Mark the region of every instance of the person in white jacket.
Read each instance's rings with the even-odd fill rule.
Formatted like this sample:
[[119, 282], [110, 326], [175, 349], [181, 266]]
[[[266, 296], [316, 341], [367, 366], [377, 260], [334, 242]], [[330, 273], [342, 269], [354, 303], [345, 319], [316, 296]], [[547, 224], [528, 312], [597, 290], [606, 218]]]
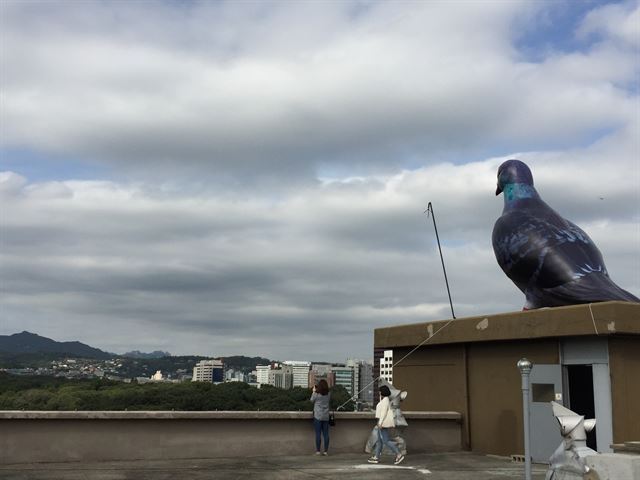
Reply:
[[376, 449], [374, 455], [368, 459], [368, 463], [379, 463], [382, 450], [385, 444], [396, 454], [394, 464], [399, 464], [406, 458], [401, 453], [397, 445], [390, 440], [389, 430], [395, 427], [394, 415], [390, 404], [389, 397], [391, 393], [389, 387], [382, 385], [379, 390], [381, 399], [376, 408], [376, 414], [379, 438], [376, 444]]

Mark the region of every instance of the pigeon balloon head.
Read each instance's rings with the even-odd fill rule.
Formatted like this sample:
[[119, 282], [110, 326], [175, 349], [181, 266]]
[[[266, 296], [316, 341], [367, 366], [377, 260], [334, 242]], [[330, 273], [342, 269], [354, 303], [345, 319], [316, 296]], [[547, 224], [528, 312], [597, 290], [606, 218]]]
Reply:
[[503, 192], [505, 186], [509, 184], [524, 184], [533, 186], [533, 178], [530, 169], [524, 162], [514, 159], [503, 162], [498, 170], [497, 176], [498, 178], [497, 183], [496, 196]]

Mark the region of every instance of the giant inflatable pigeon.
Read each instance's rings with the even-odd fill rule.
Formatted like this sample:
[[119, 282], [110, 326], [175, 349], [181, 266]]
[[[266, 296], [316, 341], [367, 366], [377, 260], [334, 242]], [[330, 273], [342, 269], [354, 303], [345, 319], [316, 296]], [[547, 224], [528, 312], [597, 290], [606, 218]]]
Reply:
[[587, 234], [577, 226], [559, 215], [541, 199], [535, 188], [531, 172], [526, 164], [518, 160], [508, 160], [499, 167], [496, 195], [504, 194], [504, 207], [502, 215], [495, 223], [492, 236], [493, 249], [499, 265], [505, 273], [525, 295], [526, 301], [524, 309], [530, 309], [616, 300], [640, 302], [639, 298], [617, 286], [608, 275], [601, 253]]

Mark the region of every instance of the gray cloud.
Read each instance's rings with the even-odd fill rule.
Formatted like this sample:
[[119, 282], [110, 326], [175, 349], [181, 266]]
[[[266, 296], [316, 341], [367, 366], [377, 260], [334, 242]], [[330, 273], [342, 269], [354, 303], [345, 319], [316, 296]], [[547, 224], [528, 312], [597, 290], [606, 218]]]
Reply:
[[[2, 254], [5, 300], [5, 330], [19, 329], [25, 314], [35, 323], [48, 319], [66, 330], [84, 318], [83, 339], [100, 345], [105, 338], [91, 332], [98, 323], [129, 330], [133, 337], [116, 345], [162, 347], [178, 353], [233, 354], [239, 338], [246, 339], [244, 352], [275, 357], [300, 357], [323, 350], [308, 346], [322, 336], [340, 337], [350, 348], [339, 352], [339, 342], [325, 352], [337, 360], [342, 355], [370, 356], [370, 332], [377, 326], [449, 317], [449, 308], [431, 221], [422, 214], [427, 201], [434, 202], [457, 315], [462, 316], [520, 309], [523, 297], [497, 267], [490, 245], [491, 229], [502, 208], [502, 197], [494, 197], [495, 173], [501, 158], [463, 165], [442, 164], [381, 178], [327, 183], [271, 202], [261, 196], [236, 198], [174, 196], [157, 198], [139, 185], [102, 182], [64, 182], [65, 190], [28, 182], [5, 196], [4, 240]], [[637, 183], [624, 174], [635, 162], [632, 157], [618, 158], [615, 169], [599, 161], [600, 147], [580, 151], [522, 155], [533, 169], [539, 191], [558, 211], [575, 213], [573, 218], [599, 243], [614, 279], [630, 291], [638, 291], [638, 203], [627, 202], [637, 196]], [[6, 184], [20, 184], [12, 175], [4, 175]], [[54, 198], [41, 192], [65, 192]], [[574, 174], [577, 169], [587, 170], [588, 175]]]
[[431, 220], [423, 213], [430, 200], [434, 205], [457, 317], [521, 309], [523, 296], [499, 270], [491, 248], [491, 230], [502, 209], [502, 198], [494, 196], [497, 168], [506, 158], [517, 157], [530, 164], [539, 192], [550, 205], [586, 230], [600, 246], [614, 281], [636, 294], [640, 293], [639, 234], [640, 183], [637, 91], [629, 86], [639, 74], [633, 32], [612, 33], [611, 24], [632, 22], [638, 10], [634, 3], [594, 9], [578, 28], [579, 39], [598, 34], [602, 39], [579, 52], [550, 52], [539, 62], [526, 61], [513, 44], [516, 26], [537, 19], [543, 6], [529, 2], [467, 2], [464, 9], [444, 3], [195, 2], [186, 4], [137, 2], [2, 2], [3, 72], [2, 140], [8, 165], [20, 165], [19, 150], [108, 167], [110, 179], [76, 180], [73, 174], [53, 175], [58, 181], [32, 177], [15, 166], [0, 174], [2, 287], [0, 329], [5, 334], [27, 329], [62, 340], [77, 339], [111, 351], [166, 349], [177, 354], [244, 355], [340, 361], [346, 356], [371, 357], [373, 328], [449, 317], [450, 312]]
[[492, 143], [509, 152], [523, 144], [548, 146], [580, 142], [598, 132], [624, 124], [633, 113], [625, 91], [611, 83], [612, 74], [622, 83], [635, 79], [634, 52], [624, 49], [551, 57], [538, 64], [520, 62], [509, 42], [514, 24], [534, 13], [526, 2], [467, 4], [464, 13], [456, 5], [424, 4], [374, 4], [364, 8], [358, 3], [312, 4], [271, 3], [235, 5], [202, 3], [179, 7], [158, 3], [151, 14], [146, 3], [84, 3], [41, 8], [17, 3], [5, 7], [3, 63], [6, 71], [3, 140], [9, 145], [49, 151], [110, 165], [113, 169], [147, 177], [205, 177], [216, 184], [261, 179], [283, 184], [293, 178], [311, 180], [319, 167], [345, 165], [364, 171], [402, 167], [410, 157], [424, 163], [439, 157], [476, 156]]

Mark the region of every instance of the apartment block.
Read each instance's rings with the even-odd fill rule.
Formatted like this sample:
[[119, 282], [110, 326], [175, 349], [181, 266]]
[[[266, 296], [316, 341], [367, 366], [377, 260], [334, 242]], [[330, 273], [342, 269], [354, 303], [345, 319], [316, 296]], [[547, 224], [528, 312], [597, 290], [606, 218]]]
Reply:
[[309, 388], [309, 373], [311, 365], [311, 362], [305, 361], [286, 361], [282, 364], [285, 366], [289, 366], [292, 368], [293, 380], [293, 387]]
[[216, 383], [224, 381], [224, 365], [222, 360], [202, 360], [196, 364], [193, 370], [193, 374], [192, 381], [211, 382]]

